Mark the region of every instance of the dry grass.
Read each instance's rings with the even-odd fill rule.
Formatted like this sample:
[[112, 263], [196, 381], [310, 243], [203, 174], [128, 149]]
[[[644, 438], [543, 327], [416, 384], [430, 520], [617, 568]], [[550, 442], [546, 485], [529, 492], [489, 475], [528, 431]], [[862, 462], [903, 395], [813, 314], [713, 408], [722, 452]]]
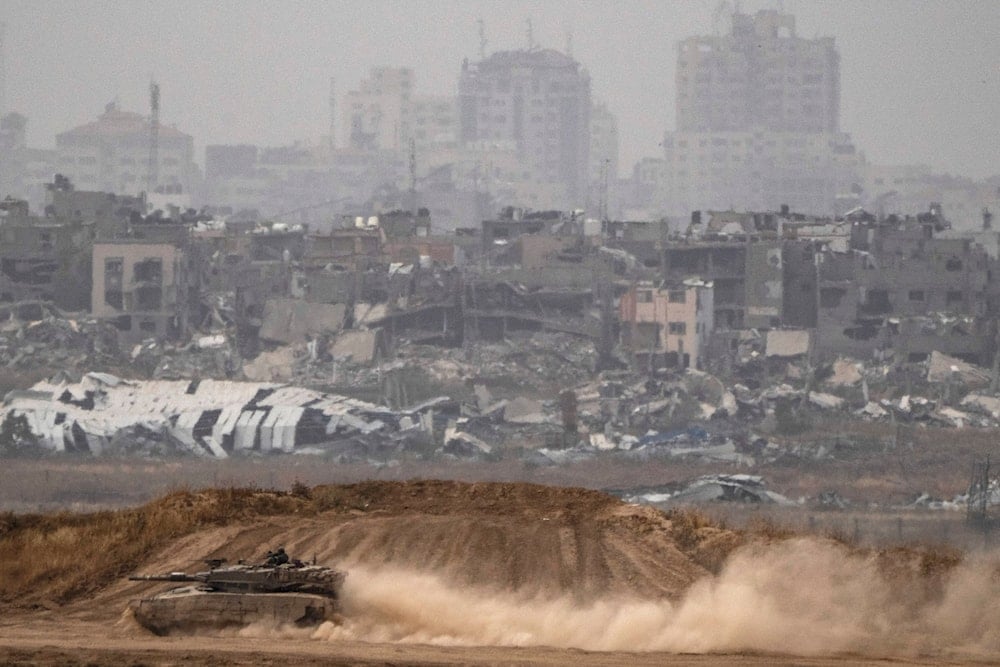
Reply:
[[127, 575], [149, 554], [173, 540], [207, 526], [228, 524], [261, 516], [314, 511], [310, 499], [296, 494], [248, 488], [232, 488], [196, 492], [177, 491], [140, 508], [84, 514], [63, 513], [40, 515], [0, 514], [0, 602], [28, 607], [46, 600], [62, 603], [80, 595], [100, 588], [117, 578]]
[[704, 537], [705, 529], [715, 529], [721, 527], [718, 521], [695, 509], [689, 508], [670, 509], [665, 512], [666, 516], [670, 522], [670, 535], [680, 549], [685, 550], [699, 546]]

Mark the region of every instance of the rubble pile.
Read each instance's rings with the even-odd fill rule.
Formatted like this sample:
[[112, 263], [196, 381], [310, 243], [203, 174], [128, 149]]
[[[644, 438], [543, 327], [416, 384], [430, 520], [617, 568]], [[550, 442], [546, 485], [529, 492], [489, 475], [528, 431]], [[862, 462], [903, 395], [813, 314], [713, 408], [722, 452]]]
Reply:
[[628, 502], [668, 506], [673, 505], [697, 504], [713, 502], [729, 502], [759, 504], [774, 504], [792, 506], [795, 502], [780, 494], [769, 490], [762, 476], [739, 474], [718, 474], [702, 476], [689, 481], [652, 487], [644, 487], [626, 490], [614, 490], [608, 491]]
[[49, 368], [80, 371], [102, 366], [110, 362], [120, 361], [114, 328], [110, 325], [88, 317], [75, 318], [65, 315], [46, 302], [21, 302], [0, 307], [0, 364], [8, 368], [29, 370]]
[[442, 391], [457, 392], [468, 398], [474, 385], [489, 386], [498, 397], [548, 397], [564, 388], [573, 386], [592, 376], [596, 353], [592, 342], [567, 334], [540, 332], [529, 334], [511, 334], [506, 341], [478, 343], [465, 349], [411, 343], [399, 340], [391, 361], [384, 352], [385, 345], [382, 329], [344, 331], [335, 336], [321, 337], [307, 343], [283, 346], [262, 352], [256, 358], [242, 363], [245, 378], [260, 381], [290, 381], [304, 386], [377, 387], [390, 374], [417, 370], [422, 378]]
[[174, 345], [149, 339], [133, 347], [130, 357], [136, 366], [147, 369], [149, 376], [155, 379], [178, 380], [195, 378], [232, 379], [238, 375], [241, 364], [239, 354], [234, 343], [227, 334], [221, 333], [196, 337], [189, 343], [182, 345]]
[[[500, 341], [480, 340], [462, 347], [442, 347], [389, 339], [381, 327], [332, 330], [288, 344], [274, 343], [250, 359], [243, 359], [236, 325], [217, 316], [188, 342], [171, 344], [151, 337], [121, 353], [116, 346], [116, 329], [93, 319], [68, 317], [44, 302], [23, 302], [0, 307], [0, 362], [12, 368], [52, 367], [80, 371], [10, 397], [4, 410], [25, 415], [43, 444], [51, 450], [161, 454], [184, 452], [221, 456], [240, 451], [285, 451], [321, 453], [339, 461], [385, 461], [407, 455], [486, 460], [514, 455], [533, 465], [556, 465], [605, 456], [641, 460], [674, 458], [747, 467], [782, 460], [821, 460], [846, 453], [841, 442], [795, 438], [823, 417], [954, 427], [1000, 427], [1000, 396], [994, 395], [989, 371], [936, 351], [921, 363], [864, 362], [844, 357], [815, 368], [801, 355], [784, 356], [752, 350], [726, 381], [703, 371], [655, 368], [595, 372], [597, 353], [593, 340], [566, 333], [511, 331]], [[303, 436], [295, 424], [292, 439], [266, 445], [257, 423], [254, 439], [236, 446], [233, 431], [208, 438], [231, 404], [189, 406], [170, 415], [167, 398], [155, 418], [134, 418], [134, 404], [116, 406], [123, 413], [93, 421], [102, 404], [97, 399], [127, 385], [143, 396], [149, 389], [102, 373], [90, 373], [76, 386], [71, 381], [96, 368], [120, 368], [126, 364], [157, 383], [158, 392], [199, 395], [199, 382], [258, 387], [262, 392], [284, 387], [310, 393], [304, 403], [269, 406], [262, 420], [275, 408], [288, 408], [301, 417], [336, 395], [353, 406], [346, 417], [327, 413], [322, 436]], [[739, 349], [763, 346], [765, 338], [750, 336]], [[256, 413], [260, 404], [247, 398], [239, 412]], [[770, 335], [767, 346], [782, 342]]]
[[552, 396], [550, 392], [575, 385], [592, 376], [597, 352], [592, 341], [568, 334], [550, 332], [518, 333], [508, 334], [507, 340], [496, 342], [481, 341], [467, 349], [443, 348], [420, 345], [409, 345], [400, 349], [398, 355], [401, 360], [424, 367], [432, 377], [442, 382], [455, 382], [483, 384], [492, 388], [497, 395], [510, 394], [513, 387], [523, 396]]

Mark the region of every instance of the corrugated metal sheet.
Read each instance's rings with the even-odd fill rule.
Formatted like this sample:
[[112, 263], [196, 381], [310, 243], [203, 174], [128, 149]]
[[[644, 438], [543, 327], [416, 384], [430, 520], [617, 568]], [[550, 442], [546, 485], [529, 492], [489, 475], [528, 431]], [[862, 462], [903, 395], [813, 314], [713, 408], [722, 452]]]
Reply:
[[[140, 427], [152, 433], [167, 433], [187, 450], [202, 455], [225, 458], [229, 451], [247, 451], [259, 446], [262, 451], [290, 452], [295, 450], [297, 430], [308, 408], [308, 424], [302, 424], [314, 442], [325, 433], [333, 438], [343, 434], [368, 433], [387, 428], [387, 422], [394, 423], [393, 413], [387, 408], [362, 401], [288, 385], [220, 380], [183, 381], [126, 381], [105, 373], [89, 373], [79, 383], [41, 382], [29, 391], [11, 392], [0, 412], [0, 420], [8, 413], [23, 414], [43, 447], [56, 451], [87, 449], [98, 455], [118, 435]], [[438, 399], [418, 408], [430, 408]]]

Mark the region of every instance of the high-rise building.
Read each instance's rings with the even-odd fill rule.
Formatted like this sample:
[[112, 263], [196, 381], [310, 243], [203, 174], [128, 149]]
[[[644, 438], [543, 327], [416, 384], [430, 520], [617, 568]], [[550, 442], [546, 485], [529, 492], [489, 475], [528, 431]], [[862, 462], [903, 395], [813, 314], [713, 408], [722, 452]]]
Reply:
[[590, 119], [590, 161], [589, 176], [591, 201], [604, 205], [604, 214], [608, 212], [610, 198], [617, 185], [619, 165], [619, 139], [617, 118], [609, 109], [606, 103], [600, 102], [592, 107]]
[[40, 149], [27, 147], [26, 140], [27, 117], [12, 111], [0, 118], [0, 199], [10, 196], [28, 201], [32, 210], [41, 210], [45, 204], [45, 195], [55, 173], [55, 151], [50, 149]]
[[553, 49], [533, 49], [498, 52], [477, 63], [464, 62], [459, 80], [459, 116], [461, 141], [467, 145], [495, 145], [500, 149], [513, 148], [523, 166], [522, 180], [545, 186], [553, 186], [562, 195], [554, 195], [549, 208], [569, 208], [582, 205], [587, 201], [589, 178], [591, 91], [589, 74], [572, 58]]
[[732, 30], [729, 35], [692, 37], [680, 42], [676, 74], [677, 106], [677, 129], [684, 132], [746, 131], [756, 129], [799, 132], [837, 132], [839, 128], [840, 80], [839, 56], [832, 37], [807, 39], [796, 36], [794, 16], [764, 9], [753, 16], [737, 13], [732, 16]]
[[12, 113], [0, 117], [0, 200], [9, 195], [17, 197], [22, 196], [22, 180], [24, 168], [24, 159], [27, 118], [20, 114]]
[[418, 153], [428, 150], [447, 148], [454, 148], [457, 144], [459, 130], [456, 97], [446, 96], [416, 95], [411, 99], [408, 121], [404, 124], [409, 132], [407, 142], [412, 138]]
[[362, 81], [357, 90], [347, 92], [342, 111], [344, 122], [343, 143], [352, 148], [366, 150], [404, 150], [410, 136], [410, 105], [414, 82], [413, 69], [404, 68], [378, 67], [372, 69], [369, 78]]
[[[139, 114], [120, 110], [115, 102], [105, 106], [105, 112], [95, 121], [58, 134], [56, 138], [57, 163], [55, 168], [80, 189], [135, 195], [148, 189], [151, 128], [149, 118]], [[157, 178], [152, 190], [190, 193], [197, 183], [198, 173], [194, 158], [193, 138], [172, 126], [160, 125], [158, 129]]]
[[6, 27], [4, 23], [0, 21], [0, 118], [6, 115], [6, 70], [5, 47], [5, 37]]
[[863, 155], [857, 152], [849, 135], [839, 131], [840, 82], [839, 57], [832, 37], [807, 39], [796, 36], [794, 16], [764, 9], [753, 16], [737, 13], [732, 16], [732, 31], [727, 35], [691, 37], [679, 43], [676, 88], [677, 131], [666, 134], [664, 145], [664, 178], [660, 198], [666, 211], [680, 216], [697, 209], [777, 210], [784, 203], [801, 212], [828, 214], [843, 212], [857, 203]]

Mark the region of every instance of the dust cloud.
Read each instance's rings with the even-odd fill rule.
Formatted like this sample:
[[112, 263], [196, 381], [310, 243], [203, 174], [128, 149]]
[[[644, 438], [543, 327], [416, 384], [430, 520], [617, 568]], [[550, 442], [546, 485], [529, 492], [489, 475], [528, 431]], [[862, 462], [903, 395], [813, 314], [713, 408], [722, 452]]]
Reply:
[[869, 557], [853, 555], [840, 545], [806, 538], [764, 547], [749, 547], [735, 553], [718, 575], [696, 582], [677, 603], [613, 597], [582, 603], [569, 597], [542, 599], [463, 588], [431, 575], [399, 570], [351, 569], [343, 594], [345, 620], [340, 626], [328, 622], [313, 632], [314, 639], [349, 639], [454, 645], [547, 646], [593, 650], [657, 650], [694, 653], [745, 650], [793, 653], [803, 655], [849, 652], [909, 653], [948, 652], [997, 654], [1000, 650], [1000, 586], [993, 567], [983, 562], [966, 562], [935, 583], [929, 579], [906, 579], [907, 585], [892, 586]]

